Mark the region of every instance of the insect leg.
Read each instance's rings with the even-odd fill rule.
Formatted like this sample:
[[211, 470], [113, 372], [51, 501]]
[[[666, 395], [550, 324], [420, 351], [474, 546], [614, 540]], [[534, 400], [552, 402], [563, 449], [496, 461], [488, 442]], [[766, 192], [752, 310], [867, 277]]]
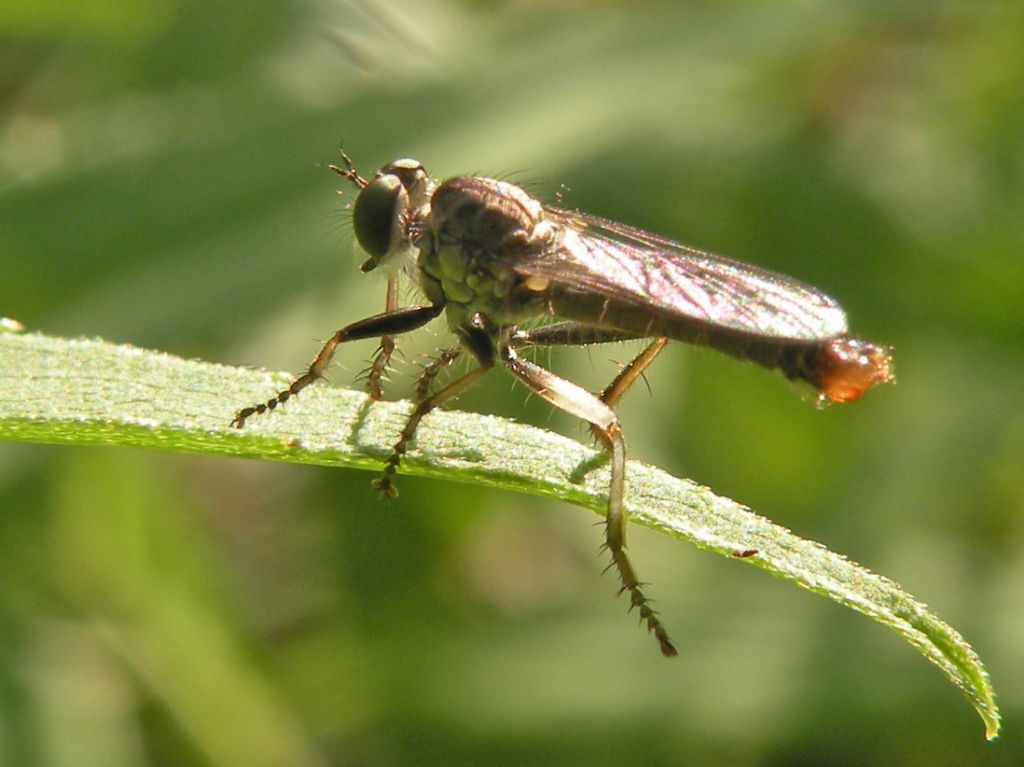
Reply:
[[283, 403], [321, 377], [328, 366], [338, 345], [345, 342], [411, 331], [425, 324], [439, 315], [445, 309], [443, 304], [424, 306], [415, 306], [376, 315], [353, 323], [335, 332], [312, 361], [306, 372], [294, 380], [289, 387], [265, 402], [241, 409], [231, 422], [237, 428], [242, 428], [246, 420], [254, 414], [261, 414]]
[[[518, 348], [522, 346], [587, 345], [632, 340], [645, 337], [632, 332], [601, 328], [583, 323], [571, 322], [559, 322], [527, 331], [517, 331], [511, 339], [512, 345]], [[652, 342], [624, 368], [611, 384], [604, 389], [600, 397], [606, 404], [613, 405], [642, 374], [665, 346], [668, 339], [660, 336]]]
[[535, 364], [519, 357], [514, 347], [505, 343], [498, 349], [502, 362], [508, 370], [538, 395], [552, 404], [590, 423], [611, 457], [611, 478], [606, 523], [606, 547], [609, 552], [622, 584], [622, 590], [630, 592], [631, 605], [638, 609], [640, 617], [658, 640], [662, 654], [669, 658], [678, 654], [665, 629], [650, 606], [625, 550], [625, 532], [626, 518], [623, 506], [625, 471], [625, 446], [619, 421], [611, 407], [595, 395]]
[[541, 326], [528, 331], [518, 330], [512, 338], [513, 345], [517, 347], [528, 345], [543, 346], [581, 346], [630, 340], [647, 337], [633, 332], [609, 329], [583, 323], [567, 321]]
[[[396, 348], [396, 339], [390, 335], [383, 335], [380, 339], [380, 345], [377, 353], [372, 363], [367, 377], [366, 388], [369, 395], [373, 400], [380, 400], [383, 395], [381, 382], [386, 372], [389, 361]], [[397, 309], [398, 297], [398, 280], [399, 276], [396, 272], [388, 278], [386, 297], [385, 313], [393, 312]]]
[[[564, 322], [546, 326], [530, 331], [519, 331], [513, 337], [512, 342], [517, 348], [521, 345], [585, 345], [628, 340], [643, 337], [623, 331], [609, 330], [576, 322]], [[608, 405], [613, 406], [654, 360], [667, 343], [668, 339], [660, 336], [653, 341], [623, 369], [616, 377], [601, 393], [600, 399]], [[593, 433], [600, 438], [596, 427], [591, 426]]]
[[[385, 466], [382, 476], [373, 482], [373, 486], [390, 497], [398, 496], [393, 479], [402, 457], [406, 452], [422, 419], [433, 409], [444, 402], [457, 397], [487, 372], [494, 365], [493, 352], [489, 336], [480, 329], [469, 327], [460, 330], [462, 345], [445, 351], [432, 363], [425, 368], [418, 382], [414, 401], [416, 405], [409, 417], [399, 437]], [[469, 348], [481, 365], [428, 397], [429, 389], [437, 375], [460, 354], [464, 347]]]
[[631, 385], [639, 378], [667, 344], [668, 339], [660, 336], [653, 341], [625, 367], [619, 373], [615, 378], [601, 393], [600, 399], [610, 406], [614, 405]]
[[[383, 396], [381, 382], [397, 343], [392, 335], [383, 335], [380, 340], [380, 345], [369, 370], [366, 383], [367, 392], [373, 401], [380, 400]], [[340, 147], [339, 151], [344, 167], [328, 164], [328, 169], [351, 182], [358, 190], [362, 190], [369, 184], [368, 180], [359, 175], [351, 159]], [[397, 309], [398, 273], [389, 276], [386, 293], [385, 313], [392, 313]]]

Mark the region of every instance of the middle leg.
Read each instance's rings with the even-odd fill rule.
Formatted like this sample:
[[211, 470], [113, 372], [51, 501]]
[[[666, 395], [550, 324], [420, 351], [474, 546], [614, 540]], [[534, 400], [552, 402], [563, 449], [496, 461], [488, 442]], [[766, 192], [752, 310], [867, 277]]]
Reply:
[[394, 446], [381, 476], [372, 483], [374, 487], [390, 497], [397, 497], [397, 490], [394, 485], [394, 476], [423, 417], [440, 404], [455, 397], [480, 377], [487, 369], [477, 368], [431, 396], [429, 392], [431, 385], [439, 373], [458, 357], [461, 352], [461, 347], [454, 347], [445, 351], [436, 359], [425, 367], [417, 383], [414, 401], [416, 406], [408, 418], [399, 438]]
[[[425, 368], [418, 381], [414, 400], [415, 405], [385, 466], [382, 476], [373, 482], [373, 487], [394, 498], [397, 494], [393, 479], [399, 465], [423, 418], [432, 410], [446, 401], [457, 397], [487, 372], [494, 364], [493, 348], [489, 334], [479, 327], [468, 326], [460, 329], [460, 345], [447, 350]], [[439, 373], [460, 355], [463, 349], [469, 349], [480, 365], [432, 395], [429, 394], [430, 387]]]

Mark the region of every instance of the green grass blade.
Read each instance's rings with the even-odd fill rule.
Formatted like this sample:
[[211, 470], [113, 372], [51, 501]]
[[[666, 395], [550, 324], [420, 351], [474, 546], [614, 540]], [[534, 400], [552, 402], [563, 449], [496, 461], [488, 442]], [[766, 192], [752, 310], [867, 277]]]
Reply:
[[[287, 384], [289, 376], [187, 360], [165, 354], [91, 340], [69, 340], [0, 330], [0, 439], [59, 444], [119, 444], [205, 454], [217, 454], [378, 470], [409, 413], [409, 402], [370, 403], [364, 393], [323, 386], [312, 387], [272, 417], [255, 418], [241, 432], [228, 425], [238, 405], [260, 400]], [[725, 556], [751, 548], [759, 553], [735, 561], [754, 566], [859, 611], [895, 631], [937, 667], [963, 692], [981, 716], [988, 739], [998, 735], [999, 715], [990, 682], [979, 658], [961, 635], [892, 582], [811, 541], [806, 540], [697, 484], [632, 461], [627, 470], [630, 519]], [[472, 482], [562, 499], [604, 514], [608, 469], [595, 450], [553, 433], [490, 416], [438, 410], [426, 417], [402, 466], [403, 473]]]

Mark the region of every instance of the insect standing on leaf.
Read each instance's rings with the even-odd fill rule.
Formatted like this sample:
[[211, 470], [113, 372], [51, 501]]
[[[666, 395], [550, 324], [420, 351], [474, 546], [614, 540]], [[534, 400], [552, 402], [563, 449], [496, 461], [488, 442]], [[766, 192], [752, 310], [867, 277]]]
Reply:
[[[413, 409], [375, 486], [394, 496], [394, 476], [423, 416], [437, 406], [460, 395], [491, 368], [500, 365], [541, 398], [586, 422], [610, 457], [611, 473], [603, 542], [625, 592], [667, 657], [678, 653], [645, 595], [626, 552], [625, 443], [613, 406], [671, 339], [708, 346], [812, 385], [820, 402], [853, 402], [876, 383], [892, 381], [890, 349], [848, 336], [845, 313], [833, 299], [793, 279], [681, 244], [606, 219], [546, 205], [512, 182], [462, 175], [435, 184], [416, 160], [404, 159], [386, 164], [369, 181], [358, 174], [349, 157], [342, 152], [343, 167], [329, 166], [359, 189], [352, 213], [356, 238], [369, 257], [360, 270], [387, 269], [389, 276], [385, 312], [347, 325], [333, 334], [301, 377], [268, 401], [238, 411], [232, 424], [240, 429], [248, 418], [274, 408], [323, 376], [339, 343], [380, 337], [380, 348], [370, 368], [367, 387], [372, 398], [381, 398], [380, 382], [395, 346], [394, 336], [417, 329], [445, 312], [448, 325], [459, 341], [424, 369], [416, 388]], [[649, 338], [651, 343], [599, 394], [592, 393], [519, 355], [524, 347], [595, 344]], [[403, 269], [414, 276], [429, 303], [399, 308], [397, 304], [397, 278]], [[432, 384], [441, 371], [466, 352], [478, 363], [473, 370], [434, 392]], [[519, 324], [547, 319], [548, 323], [527, 331]]]

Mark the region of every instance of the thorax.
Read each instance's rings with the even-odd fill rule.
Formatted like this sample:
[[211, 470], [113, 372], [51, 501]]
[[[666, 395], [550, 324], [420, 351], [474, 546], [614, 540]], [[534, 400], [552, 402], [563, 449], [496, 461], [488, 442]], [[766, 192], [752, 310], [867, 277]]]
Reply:
[[518, 186], [494, 179], [464, 176], [448, 179], [436, 188], [418, 223], [418, 263], [421, 287], [431, 301], [445, 301], [450, 325], [458, 326], [478, 312], [498, 326], [511, 325], [545, 312], [543, 297], [523, 285], [529, 259], [551, 244], [553, 234], [545, 219], [542, 205]]

